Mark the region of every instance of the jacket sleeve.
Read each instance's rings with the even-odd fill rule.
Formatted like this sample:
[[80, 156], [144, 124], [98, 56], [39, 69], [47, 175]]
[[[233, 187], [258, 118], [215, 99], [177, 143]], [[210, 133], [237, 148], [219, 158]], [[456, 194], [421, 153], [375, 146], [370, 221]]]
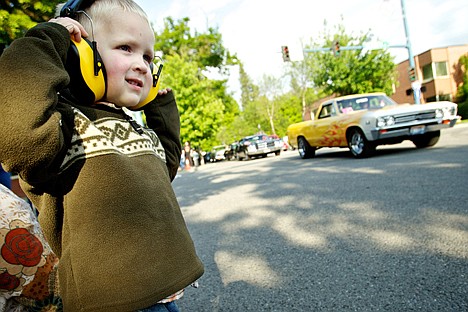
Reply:
[[144, 106], [144, 112], [146, 116], [146, 121], [149, 127], [155, 131], [161, 141], [166, 153], [166, 164], [170, 175], [171, 181], [175, 178], [179, 165], [181, 154], [180, 131], [180, 119], [178, 110], [173, 92], [171, 91], [164, 95], [158, 95], [155, 100]]
[[69, 116], [64, 118], [64, 110], [57, 108], [58, 97], [57, 92], [64, 88], [69, 82], [69, 77], [63, 65], [65, 60], [70, 42], [70, 37], [66, 28], [58, 24], [47, 22], [38, 25], [28, 31], [25, 36], [14, 41], [9, 47], [5, 49], [0, 59], [0, 161], [8, 171], [19, 173], [22, 178], [32, 184], [46, 182], [50, 177], [58, 172], [63, 154], [66, 150], [65, 144], [69, 138], [64, 137], [72, 135], [70, 129], [64, 130], [63, 127], [72, 127]]

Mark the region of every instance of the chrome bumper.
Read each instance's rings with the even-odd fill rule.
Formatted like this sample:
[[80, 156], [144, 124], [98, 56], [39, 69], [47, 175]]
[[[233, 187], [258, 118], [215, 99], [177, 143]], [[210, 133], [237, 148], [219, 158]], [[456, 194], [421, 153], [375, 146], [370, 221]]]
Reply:
[[[457, 121], [457, 119], [454, 119], [449, 122], [451, 123], [425, 124], [413, 124], [408, 126], [391, 128], [372, 129], [370, 132], [372, 137], [368, 139], [371, 141], [380, 140], [399, 137], [408, 137], [410, 136], [424, 134], [424, 133], [436, 131], [442, 129], [453, 127]], [[420, 126], [424, 126], [424, 132], [418, 131], [414, 131], [412, 130], [417, 128], [414, 128]]]

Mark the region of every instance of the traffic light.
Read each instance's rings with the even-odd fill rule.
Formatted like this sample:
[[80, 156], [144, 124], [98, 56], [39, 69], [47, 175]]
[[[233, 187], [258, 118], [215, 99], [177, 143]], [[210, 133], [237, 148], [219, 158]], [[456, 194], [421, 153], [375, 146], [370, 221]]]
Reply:
[[290, 61], [290, 58], [288, 46], [282, 46], [282, 53], [283, 61], [286, 61], [284, 62]]
[[408, 67], [408, 75], [410, 82], [412, 82], [416, 81], [416, 75], [415, 68], [413, 67]]
[[340, 54], [340, 46], [339, 41], [335, 41], [332, 45], [332, 49], [334, 56], [339, 56]]

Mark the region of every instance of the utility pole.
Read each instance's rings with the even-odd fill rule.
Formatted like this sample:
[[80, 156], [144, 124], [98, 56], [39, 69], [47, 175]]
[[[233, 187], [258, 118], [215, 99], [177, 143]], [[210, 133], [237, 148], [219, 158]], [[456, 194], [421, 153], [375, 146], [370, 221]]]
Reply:
[[411, 84], [413, 91], [414, 100], [415, 104], [420, 104], [421, 87], [421, 83], [417, 77], [417, 73], [415, 70], [415, 66], [414, 57], [411, 46], [407, 21], [406, 14], [406, 9], [405, 0], [401, 0], [401, 4], [402, 14], [404, 25], [406, 40], [406, 48], [408, 52], [409, 64], [409, 68], [408, 70], [410, 78]]

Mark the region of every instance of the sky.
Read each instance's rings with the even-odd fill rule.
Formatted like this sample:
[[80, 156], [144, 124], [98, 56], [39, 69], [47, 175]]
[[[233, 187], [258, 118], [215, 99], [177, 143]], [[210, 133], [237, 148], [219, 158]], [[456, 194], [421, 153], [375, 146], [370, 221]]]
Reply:
[[[397, 46], [406, 45], [406, 35], [402, 10], [402, 0], [329, 0], [323, 1], [309, 0], [135, 0], [147, 13], [156, 31], [163, 29], [163, 19], [169, 16], [176, 20], [186, 17], [190, 19], [189, 25], [192, 31], [203, 33], [210, 27], [217, 28], [221, 34], [224, 47], [232, 54], [236, 54], [243, 63], [247, 73], [257, 85], [265, 74], [280, 78], [288, 65], [282, 61], [281, 46], [288, 46], [292, 62], [303, 59], [303, 46], [319, 39], [325, 22], [331, 31], [335, 25], [343, 24], [347, 34], [358, 36], [369, 31], [374, 35], [371, 44], [377, 45], [382, 42]], [[414, 56], [433, 48], [468, 44], [468, 0], [404, 0], [408, 34]], [[229, 84], [235, 98], [239, 99], [238, 69], [232, 69]], [[389, 52], [395, 56], [395, 62], [399, 63], [408, 59], [408, 50], [403, 48], [390, 48]]]

